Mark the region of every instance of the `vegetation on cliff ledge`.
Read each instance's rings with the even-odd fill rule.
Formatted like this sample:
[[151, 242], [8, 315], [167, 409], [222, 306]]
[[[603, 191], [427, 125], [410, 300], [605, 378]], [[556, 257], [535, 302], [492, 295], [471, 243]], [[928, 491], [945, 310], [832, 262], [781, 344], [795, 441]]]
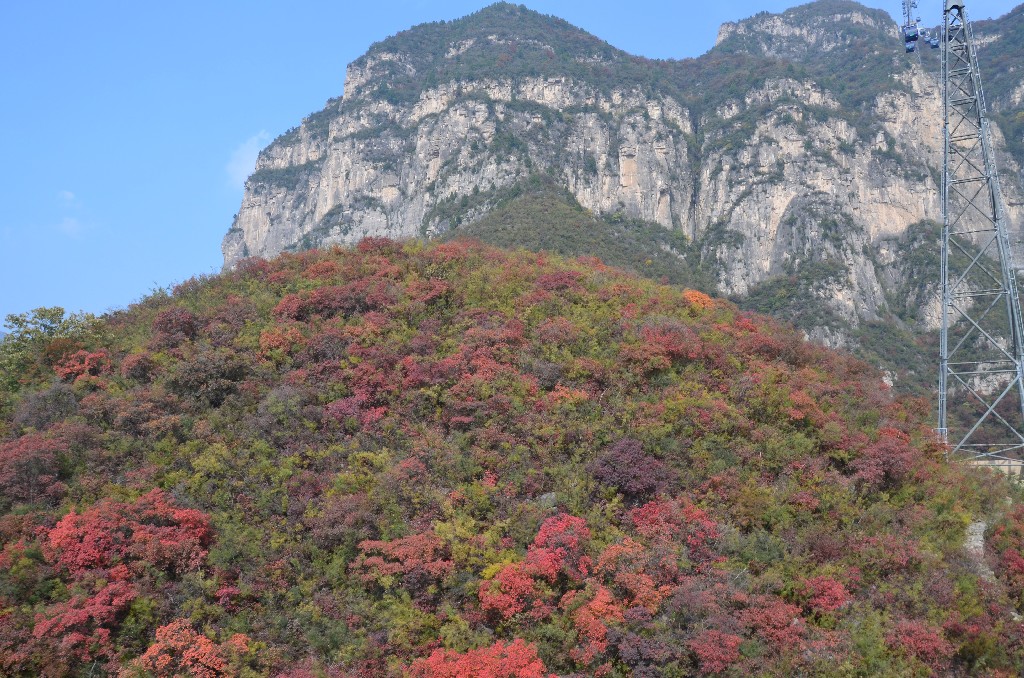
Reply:
[[[242, 263], [236, 271], [192, 281], [93, 323], [48, 315], [18, 318], [0, 347], [6, 377], [0, 390], [0, 668], [3, 675], [244, 676], [848, 675], [1017, 674], [1024, 668], [1024, 631], [1015, 614], [1024, 604], [1024, 512], [1005, 500], [1012, 489], [996, 475], [945, 463], [926, 422], [927, 403], [895, 398], [864, 363], [807, 343], [792, 330], [696, 292], [654, 284], [592, 261], [499, 250], [461, 241], [428, 246], [367, 239], [354, 250], [313, 251]], [[964, 552], [965, 527], [977, 518], [990, 520], [987, 556], [995, 578]]]

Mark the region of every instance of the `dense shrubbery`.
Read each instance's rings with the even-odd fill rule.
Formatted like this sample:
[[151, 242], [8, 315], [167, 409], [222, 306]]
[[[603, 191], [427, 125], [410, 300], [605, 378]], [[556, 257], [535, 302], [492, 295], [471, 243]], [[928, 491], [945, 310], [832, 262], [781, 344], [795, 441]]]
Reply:
[[[0, 672], [6, 675], [536, 676], [561, 675], [926, 675], [933, 671], [1015, 676], [1024, 668], [1024, 638], [1014, 612], [1024, 610], [1024, 513], [1005, 499], [1012, 490], [1000, 477], [945, 463], [928, 427], [924, 402], [895, 399], [865, 364], [804, 342], [799, 333], [704, 295], [643, 281], [589, 259], [568, 260], [459, 242], [428, 246], [367, 239], [354, 251], [310, 252], [242, 263], [237, 271], [183, 285], [88, 326], [27, 338], [16, 329], [0, 348], [16, 347], [18, 372], [5, 374], [0, 453]], [[967, 524], [989, 519], [992, 580], [962, 550]]]
[[471, 237], [499, 247], [541, 250], [568, 256], [600, 255], [603, 262], [659, 281], [711, 291], [717, 285], [713, 275], [699, 266], [697, 248], [679, 231], [667, 230], [658, 224], [623, 218], [620, 214], [601, 218], [582, 208], [573, 196], [564, 189], [556, 187], [549, 177], [533, 175], [527, 181], [492, 195], [484, 191], [478, 195], [490, 205], [490, 211], [475, 222], [451, 230], [442, 237], [446, 239]]

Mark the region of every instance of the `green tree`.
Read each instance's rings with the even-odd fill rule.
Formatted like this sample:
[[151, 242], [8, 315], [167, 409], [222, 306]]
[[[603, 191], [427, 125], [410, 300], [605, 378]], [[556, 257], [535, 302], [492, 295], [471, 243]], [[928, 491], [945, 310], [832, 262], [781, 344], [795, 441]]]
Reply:
[[47, 350], [55, 340], [64, 340], [70, 344], [83, 338], [94, 324], [96, 318], [90, 314], [67, 314], [63, 307], [41, 307], [25, 313], [7, 315], [4, 322], [6, 333], [0, 341], [0, 386], [8, 395], [18, 389], [20, 379], [33, 372], [33, 367], [45, 363], [47, 356]]

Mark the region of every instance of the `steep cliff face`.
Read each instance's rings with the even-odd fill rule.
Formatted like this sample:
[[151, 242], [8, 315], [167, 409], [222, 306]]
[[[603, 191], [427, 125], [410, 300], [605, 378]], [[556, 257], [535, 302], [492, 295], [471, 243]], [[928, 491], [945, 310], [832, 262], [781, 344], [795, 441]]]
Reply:
[[[893, 301], [918, 306], [913, 318], [928, 327], [937, 316], [928, 289], [903, 271], [910, 225], [940, 218], [937, 183], [941, 166], [941, 101], [933, 54], [906, 58], [888, 15], [852, 2], [824, 0], [777, 15], [763, 14], [721, 27], [717, 46], [701, 59], [661, 63], [632, 57], [563, 22], [508, 4], [497, 4], [459, 21], [416, 27], [376, 45], [348, 68], [344, 94], [262, 151], [237, 218], [223, 244], [226, 267], [247, 256], [270, 256], [284, 250], [352, 243], [370, 234], [402, 238], [446, 234], [480, 218], [530, 178], [541, 174], [564, 187], [581, 206], [606, 219], [638, 219], [687, 236], [694, 256], [722, 293], [744, 296], [781, 277], [809, 279], [806, 293], [829, 308], [829, 316], [802, 323], [811, 334], [830, 343], [845, 343], [851, 327], [894, 313]], [[1023, 224], [1016, 160], [1004, 153], [1004, 181], [1012, 230]], [[1012, 106], [1014, 88], [1001, 83], [1005, 105]]]

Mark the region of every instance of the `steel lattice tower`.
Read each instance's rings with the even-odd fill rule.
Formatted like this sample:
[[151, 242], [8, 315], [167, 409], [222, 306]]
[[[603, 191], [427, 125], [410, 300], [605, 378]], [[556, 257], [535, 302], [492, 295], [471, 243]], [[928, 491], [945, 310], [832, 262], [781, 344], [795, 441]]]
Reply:
[[943, 240], [941, 270], [942, 299], [938, 433], [957, 459], [1017, 467], [1024, 464], [1024, 382], [1022, 375], [1024, 348], [1021, 312], [973, 35], [962, 0], [944, 0], [942, 51], [944, 162], [942, 185]]
[[917, 8], [917, 0], [903, 0], [904, 26], [916, 25], [914, 10]]

